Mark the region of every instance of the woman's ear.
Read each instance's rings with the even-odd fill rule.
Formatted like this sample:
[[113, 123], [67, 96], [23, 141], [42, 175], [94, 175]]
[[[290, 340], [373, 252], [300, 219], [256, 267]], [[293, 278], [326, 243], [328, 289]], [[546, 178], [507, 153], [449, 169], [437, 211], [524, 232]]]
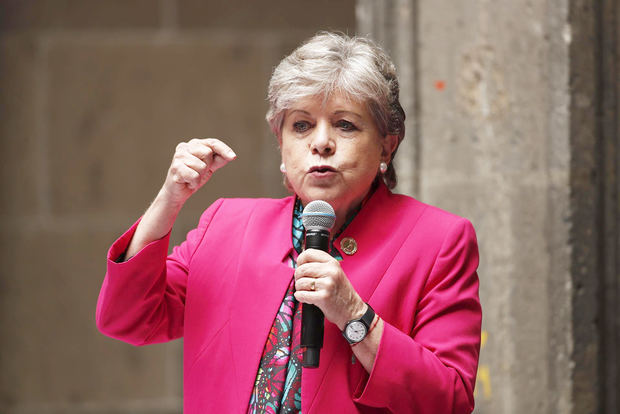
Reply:
[[393, 153], [396, 149], [398, 145], [399, 141], [397, 135], [386, 135], [382, 141], [382, 157], [386, 162], [390, 161]]

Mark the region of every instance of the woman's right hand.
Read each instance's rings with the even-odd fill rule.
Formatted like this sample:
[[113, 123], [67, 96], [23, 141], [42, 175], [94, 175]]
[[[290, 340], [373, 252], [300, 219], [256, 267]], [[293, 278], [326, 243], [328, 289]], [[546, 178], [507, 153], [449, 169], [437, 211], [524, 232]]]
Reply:
[[180, 143], [177, 147], [163, 186], [155, 199], [143, 216], [126, 251], [125, 260], [129, 259], [150, 242], [160, 239], [170, 231], [181, 208], [188, 198], [207, 182], [214, 172], [236, 158], [236, 154], [225, 144], [218, 139], [209, 138], [205, 139], [193, 139], [186, 143]]
[[204, 139], [193, 139], [188, 142], [183, 142], [177, 145], [173, 158], [160, 194], [168, 202], [173, 205], [182, 206], [187, 200], [192, 195], [209, 180], [214, 172], [236, 158], [234, 151], [226, 144], [216, 138], [208, 138]]

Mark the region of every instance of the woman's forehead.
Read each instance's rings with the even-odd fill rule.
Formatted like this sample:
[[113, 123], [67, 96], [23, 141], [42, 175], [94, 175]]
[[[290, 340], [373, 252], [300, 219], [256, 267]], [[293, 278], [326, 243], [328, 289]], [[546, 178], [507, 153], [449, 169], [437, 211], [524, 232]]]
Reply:
[[355, 99], [345, 94], [335, 92], [328, 96], [322, 95], [318, 95], [303, 97], [297, 100], [290, 105], [286, 112], [289, 113], [298, 112], [312, 114], [318, 112], [326, 112], [335, 114], [348, 112], [361, 117], [369, 116], [368, 105], [363, 101]]

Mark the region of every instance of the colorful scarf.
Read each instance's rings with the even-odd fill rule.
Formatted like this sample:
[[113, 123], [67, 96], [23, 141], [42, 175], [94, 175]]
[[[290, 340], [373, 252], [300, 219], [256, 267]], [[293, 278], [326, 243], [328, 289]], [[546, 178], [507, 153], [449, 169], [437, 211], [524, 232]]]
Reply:
[[[282, 303], [278, 311], [268, 336], [259, 366], [247, 413], [254, 414], [301, 413], [301, 380], [303, 351], [300, 346], [301, 326], [301, 311], [302, 307], [294, 297], [294, 285], [296, 279], [292, 278]], [[297, 199], [294, 206], [292, 228], [292, 241], [294, 249], [297, 255], [303, 251], [304, 229], [301, 220], [302, 208], [301, 201]], [[333, 243], [358, 213], [364, 203], [363, 202], [331, 240], [330, 254], [338, 260], [342, 260], [342, 256]], [[296, 268], [296, 258], [292, 253], [289, 257], [291, 263], [291, 267]]]

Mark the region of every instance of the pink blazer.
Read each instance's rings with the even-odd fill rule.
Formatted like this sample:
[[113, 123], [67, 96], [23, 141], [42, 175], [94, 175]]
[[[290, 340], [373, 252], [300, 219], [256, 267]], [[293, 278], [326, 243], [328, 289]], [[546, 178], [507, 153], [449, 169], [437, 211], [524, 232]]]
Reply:
[[[474, 405], [473, 394], [479, 351], [481, 316], [477, 279], [478, 254], [475, 233], [469, 221], [405, 196], [391, 194], [385, 186], [380, 186], [361, 211], [339, 238], [353, 237], [359, 249], [353, 256], [345, 256], [341, 265], [357, 291], [385, 321], [385, 328], [370, 375], [352, 356], [352, 350], [336, 326], [326, 320], [324, 345], [319, 368], [302, 370], [302, 410], [303, 414], [324, 413], [470, 413]], [[220, 199], [204, 212], [197, 228], [189, 232], [186, 240], [167, 257], [169, 236], [150, 244], [127, 262], [114, 262], [126, 249], [135, 229], [136, 223], [110, 247], [108, 257], [108, 267], [97, 305], [97, 326], [104, 334], [139, 346], [184, 337], [184, 410], [185, 414], [220, 413], [245, 413], [267, 336], [293, 273], [286, 259], [291, 251], [291, 222], [294, 198], [281, 199]]]

